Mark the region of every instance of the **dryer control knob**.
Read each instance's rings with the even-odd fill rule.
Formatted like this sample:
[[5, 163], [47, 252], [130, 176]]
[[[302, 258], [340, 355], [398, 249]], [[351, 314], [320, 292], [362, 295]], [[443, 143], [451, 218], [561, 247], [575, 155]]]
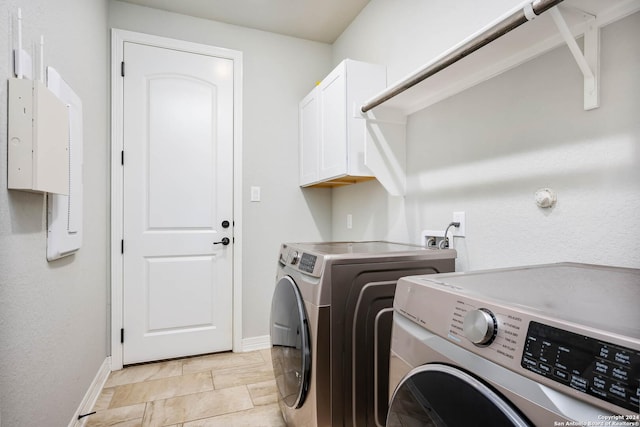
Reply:
[[480, 346], [487, 346], [491, 344], [495, 338], [497, 333], [497, 321], [494, 315], [487, 309], [482, 308], [469, 311], [464, 319], [463, 326], [464, 335], [474, 344]]

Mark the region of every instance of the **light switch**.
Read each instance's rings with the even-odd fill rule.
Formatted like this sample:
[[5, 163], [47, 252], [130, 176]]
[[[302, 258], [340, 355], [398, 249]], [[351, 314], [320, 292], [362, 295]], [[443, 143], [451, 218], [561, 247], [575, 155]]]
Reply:
[[257, 202], [261, 201], [261, 188], [258, 186], [252, 186], [251, 188], [251, 192], [250, 201], [253, 202]]

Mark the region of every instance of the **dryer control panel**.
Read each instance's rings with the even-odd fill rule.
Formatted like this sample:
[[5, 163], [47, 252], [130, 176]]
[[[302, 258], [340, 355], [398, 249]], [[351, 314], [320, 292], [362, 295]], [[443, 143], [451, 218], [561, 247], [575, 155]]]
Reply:
[[279, 264], [284, 267], [285, 266], [317, 278], [322, 275], [323, 259], [317, 255], [303, 251], [299, 248], [293, 247], [283, 244], [280, 249]]
[[529, 325], [521, 361], [522, 367], [559, 383], [626, 409], [638, 412], [640, 395], [640, 351], [631, 349], [532, 321]]

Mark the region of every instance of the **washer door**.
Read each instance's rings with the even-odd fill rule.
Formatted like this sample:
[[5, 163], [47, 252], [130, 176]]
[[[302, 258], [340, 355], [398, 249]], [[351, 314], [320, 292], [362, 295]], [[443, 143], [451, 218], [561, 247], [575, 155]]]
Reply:
[[484, 384], [465, 372], [447, 365], [435, 364], [427, 364], [414, 369], [407, 374], [397, 387], [392, 398], [386, 424], [387, 427], [414, 425], [427, 426], [469, 426], [473, 425], [498, 427], [503, 426], [533, 426], [498, 394]]
[[271, 324], [272, 358], [275, 377], [280, 397], [286, 405], [294, 409], [302, 406], [309, 388], [311, 358], [308, 322], [303, 300], [297, 286], [291, 277], [285, 276], [278, 281], [274, 292], [271, 313]]

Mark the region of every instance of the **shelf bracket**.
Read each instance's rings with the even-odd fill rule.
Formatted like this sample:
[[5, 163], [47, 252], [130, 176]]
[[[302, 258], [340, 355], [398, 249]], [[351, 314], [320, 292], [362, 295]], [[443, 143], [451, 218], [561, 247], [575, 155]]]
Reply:
[[366, 120], [365, 131], [365, 148], [364, 163], [389, 194], [395, 196], [404, 196], [406, 189], [406, 116], [399, 111], [391, 108], [379, 107], [374, 111], [363, 113], [358, 105], [354, 104], [353, 117]]
[[590, 16], [585, 24], [584, 41], [584, 53], [580, 48], [560, 11], [554, 6], [549, 12], [584, 76], [584, 109], [589, 110], [594, 109], [599, 107], [599, 89], [600, 29], [596, 24], [595, 16]]

